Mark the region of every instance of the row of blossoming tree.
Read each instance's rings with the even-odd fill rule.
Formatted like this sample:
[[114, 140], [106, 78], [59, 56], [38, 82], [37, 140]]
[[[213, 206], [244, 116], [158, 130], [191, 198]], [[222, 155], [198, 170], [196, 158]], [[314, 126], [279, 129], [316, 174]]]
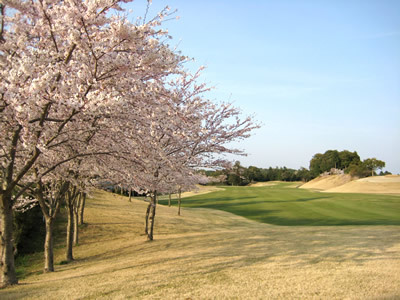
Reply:
[[13, 248], [13, 212], [18, 208], [29, 206], [32, 201], [38, 202], [42, 210], [46, 226], [45, 253], [45, 271], [53, 271], [52, 233], [54, 221], [61, 204], [66, 203], [69, 219], [67, 259], [72, 259], [72, 228], [74, 212], [87, 188], [95, 182], [111, 182], [139, 192], [144, 191], [150, 195], [150, 201], [146, 214], [146, 231], [148, 239], [152, 240], [158, 192], [168, 192], [197, 182], [194, 167], [221, 165], [220, 154], [241, 152], [226, 145], [231, 141], [248, 137], [250, 131], [257, 127], [250, 118], [241, 118], [239, 111], [229, 104], [216, 104], [204, 98], [207, 87], [197, 83], [198, 73], [190, 74], [183, 68], [187, 58], [167, 45], [168, 33], [160, 29], [163, 18], [169, 15], [168, 8], [149, 21], [138, 19], [135, 23], [129, 22], [120, 5], [131, 1], [103, 0], [1, 0], [0, 5], [0, 134], [1, 186], [0, 192], [1, 236], [1, 286], [7, 286], [18, 282], [15, 271]]

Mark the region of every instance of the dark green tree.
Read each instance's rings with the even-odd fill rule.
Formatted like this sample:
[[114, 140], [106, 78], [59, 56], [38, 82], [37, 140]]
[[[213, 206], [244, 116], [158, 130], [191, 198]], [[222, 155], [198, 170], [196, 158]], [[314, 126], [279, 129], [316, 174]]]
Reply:
[[313, 178], [311, 172], [307, 169], [303, 167], [301, 167], [297, 172], [297, 176], [298, 180], [300, 180], [304, 182], [306, 182], [312, 179]]
[[318, 153], [314, 155], [310, 162], [310, 166], [309, 168], [312, 176], [315, 177], [319, 176], [319, 174], [323, 173], [321, 165], [322, 165], [323, 158], [323, 154], [319, 153]]
[[347, 150], [342, 150], [344, 151], [339, 152], [339, 156], [340, 162], [338, 168], [344, 170], [348, 168], [351, 164], [355, 164], [356, 165], [361, 164], [361, 161], [359, 156], [356, 151], [352, 152], [351, 152]]
[[371, 176], [374, 176], [375, 172], [375, 170], [384, 168], [385, 166], [385, 162], [377, 159], [375, 158], [368, 158], [363, 161], [363, 165], [371, 172]]
[[347, 173], [352, 176], [361, 178], [369, 176], [370, 172], [371, 171], [367, 169], [365, 165], [361, 163], [362, 164], [352, 164], [346, 169], [346, 173]]
[[321, 164], [321, 171], [324, 172], [328, 172], [333, 168], [338, 168], [340, 164], [339, 152], [336, 150], [328, 150], [323, 154]]
[[249, 166], [248, 168], [244, 170], [244, 176], [248, 182], [259, 181], [263, 181], [262, 178], [261, 170], [258, 168], [254, 166]]

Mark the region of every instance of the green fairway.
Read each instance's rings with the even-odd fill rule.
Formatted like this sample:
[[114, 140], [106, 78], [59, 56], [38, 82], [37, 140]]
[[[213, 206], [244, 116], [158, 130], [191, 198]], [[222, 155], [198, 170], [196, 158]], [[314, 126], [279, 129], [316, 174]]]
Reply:
[[[400, 225], [400, 196], [365, 194], [324, 193], [295, 188], [289, 183], [280, 183], [274, 186], [256, 187], [224, 187], [224, 190], [195, 196], [182, 199], [182, 207], [196, 207], [216, 209], [233, 213], [260, 222], [279, 225], [295, 225], [316, 226], [339, 225]], [[166, 204], [166, 201], [160, 201], [161, 204]]]

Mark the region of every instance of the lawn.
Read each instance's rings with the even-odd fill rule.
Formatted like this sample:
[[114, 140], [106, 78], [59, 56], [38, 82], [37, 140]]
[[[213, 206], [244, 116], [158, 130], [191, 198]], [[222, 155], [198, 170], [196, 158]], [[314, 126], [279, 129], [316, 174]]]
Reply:
[[[299, 225], [310, 226], [369, 225], [400, 225], [400, 196], [368, 194], [352, 194], [324, 193], [295, 188], [292, 183], [279, 183], [275, 185], [260, 187], [227, 187], [223, 190], [182, 199], [182, 207], [218, 209], [264, 223], [289, 226]], [[160, 204], [167, 204], [163, 199]]]
[[[42, 274], [43, 258], [39, 253], [28, 258], [25, 277], [21, 279], [19, 285], [0, 290], [0, 299], [203, 299], [400, 299], [400, 235], [399, 226], [277, 226], [258, 222], [220, 210], [205, 208], [185, 208], [181, 217], [177, 215], [177, 207], [157, 206], [155, 241], [147, 242], [143, 232], [144, 216], [148, 203], [135, 197], [130, 203], [126, 197], [99, 191], [87, 200], [85, 214], [86, 226], [82, 228], [79, 245], [74, 248], [75, 262], [63, 264], [65, 250], [62, 244], [55, 248], [55, 272]], [[269, 189], [227, 188], [224, 198], [234, 198], [234, 190], [243, 197], [247, 196], [237, 191], [246, 191], [251, 198], [247, 202], [255, 202], [257, 192], [263, 194], [271, 193], [295, 195], [302, 192], [304, 199], [316, 197], [321, 194], [292, 190], [282, 185]], [[184, 197], [184, 203], [193, 203]], [[313, 200], [299, 203], [312, 203], [318, 200]], [[213, 194], [207, 194], [213, 200]]]

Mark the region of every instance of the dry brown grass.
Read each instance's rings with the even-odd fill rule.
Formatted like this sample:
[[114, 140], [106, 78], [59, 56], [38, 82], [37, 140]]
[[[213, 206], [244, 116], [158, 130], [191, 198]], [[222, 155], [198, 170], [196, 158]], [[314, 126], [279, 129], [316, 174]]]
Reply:
[[[56, 265], [56, 272], [47, 274], [33, 274], [22, 280], [20, 285], [0, 291], [0, 299], [124, 299], [128, 298], [153, 299], [297, 299], [398, 299], [400, 295], [400, 229], [395, 226], [292, 227], [273, 226], [254, 222], [225, 212], [203, 209], [184, 209], [182, 217], [176, 216], [176, 208], [159, 206], [156, 224], [155, 241], [148, 242], [141, 236], [146, 203], [136, 200], [131, 203], [122, 197], [99, 192], [88, 202], [86, 219], [88, 226], [84, 229], [81, 239], [81, 245], [75, 248], [76, 261], [67, 265]], [[58, 251], [56, 261], [63, 259]]]

